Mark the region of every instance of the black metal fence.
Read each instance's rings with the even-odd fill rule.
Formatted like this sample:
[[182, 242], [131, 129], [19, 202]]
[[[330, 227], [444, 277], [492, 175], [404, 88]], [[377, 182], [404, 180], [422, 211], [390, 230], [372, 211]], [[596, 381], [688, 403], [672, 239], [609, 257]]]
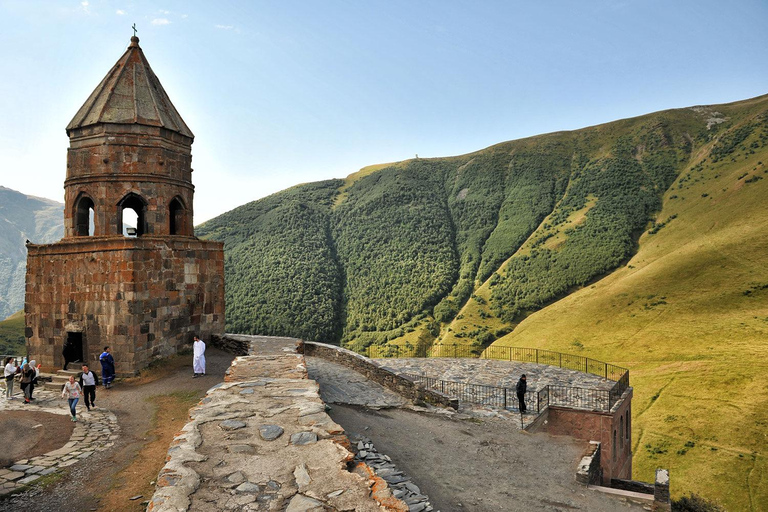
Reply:
[[[511, 410], [518, 410], [519, 406], [516, 390], [509, 388], [442, 380], [423, 375], [405, 374], [427, 388], [441, 392], [459, 400], [482, 405], [486, 405]], [[539, 413], [544, 408], [539, 406], [538, 391], [527, 391], [525, 397], [526, 406], [531, 412], [535, 411]]]
[[[582, 409], [610, 411], [629, 386], [629, 370], [615, 365], [581, 356], [533, 348], [494, 346], [490, 346], [481, 352], [472, 346], [452, 344], [440, 344], [429, 347], [422, 347], [391, 345], [372, 345], [367, 348], [367, 357], [372, 358], [419, 358], [438, 357], [461, 358], [479, 358], [549, 365], [596, 375], [615, 382], [612, 390], [604, 390], [551, 385], [537, 391], [535, 400], [539, 413], [547, 405], [557, 405]], [[432, 379], [444, 388], [452, 390], [448, 394], [469, 402], [507, 408], [512, 396], [516, 404], [516, 396], [513, 389], [505, 388]], [[442, 391], [423, 381], [425, 386]], [[431, 379], [419, 375], [418, 379]]]

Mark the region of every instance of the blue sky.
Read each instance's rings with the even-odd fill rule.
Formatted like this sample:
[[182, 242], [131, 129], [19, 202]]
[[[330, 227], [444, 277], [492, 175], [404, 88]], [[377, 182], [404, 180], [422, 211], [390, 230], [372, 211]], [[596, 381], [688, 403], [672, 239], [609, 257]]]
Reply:
[[193, 148], [196, 223], [298, 183], [345, 176], [367, 165], [419, 157], [446, 156], [471, 152], [499, 142], [554, 131], [575, 129], [670, 108], [729, 102], [768, 93], [768, 1], [554, 1], [288, 0], [224, 2], [75, 0], [71, 1], [0, 0], [0, 185], [31, 194], [63, 201], [67, 139], [64, 127], [126, 48], [135, 22], [144, 52], [173, 102], [196, 136]]

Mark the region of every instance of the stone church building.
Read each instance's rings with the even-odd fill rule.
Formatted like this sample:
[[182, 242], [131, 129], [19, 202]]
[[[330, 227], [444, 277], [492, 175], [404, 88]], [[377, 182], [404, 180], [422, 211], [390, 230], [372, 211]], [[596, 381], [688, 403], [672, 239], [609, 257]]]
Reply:
[[[223, 243], [198, 239], [194, 236], [191, 149], [194, 136], [176, 110], [142, 52], [138, 38], [132, 36], [130, 46], [80, 108], [66, 129], [70, 142], [65, 183], [65, 236], [60, 242], [44, 245], [28, 244], [25, 313], [29, 355], [47, 367], [62, 367], [64, 342], [69, 341], [78, 359], [95, 364], [105, 345], [112, 346], [118, 375], [131, 375], [159, 356], [167, 356], [190, 344], [196, 332], [205, 340], [224, 331], [224, 266]], [[135, 223], [135, 228], [126, 228], [126, 223]]]

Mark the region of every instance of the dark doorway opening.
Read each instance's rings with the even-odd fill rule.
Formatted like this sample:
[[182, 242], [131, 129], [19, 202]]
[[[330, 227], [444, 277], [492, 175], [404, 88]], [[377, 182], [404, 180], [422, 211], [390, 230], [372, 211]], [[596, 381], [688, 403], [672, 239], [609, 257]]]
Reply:
[[83, 351], [83, 332], [69, 332], [68, 331], [63, 353], [65, 361], [65, 364], [71, 363], [84, 362]]

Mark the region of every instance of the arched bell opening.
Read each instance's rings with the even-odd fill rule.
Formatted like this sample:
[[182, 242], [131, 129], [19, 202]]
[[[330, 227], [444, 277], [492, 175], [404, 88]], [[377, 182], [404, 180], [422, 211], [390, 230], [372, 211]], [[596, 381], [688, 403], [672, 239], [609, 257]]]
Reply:
[[171, 202], [169, 206], [169, 231], [170, 235], [187, 235], [185, 227], [186, 227], [186, 218], [187, 212], [183, 202], [180, 197], [175, 197]]
[[74, 216], [75, 222], [75, 236], [93, 236], [95, 232], [94, 211], [94, 202], [87, 194], [83, 193], [78, 198], [75, 203], [75, 212]]
[[147, 203], [140, 195], [133, 193], [128, 193], [118, 204], [118, 222], [116, 227], [117, 231], [127, 237], [138, 237], [146, 234], [146, 217]]

